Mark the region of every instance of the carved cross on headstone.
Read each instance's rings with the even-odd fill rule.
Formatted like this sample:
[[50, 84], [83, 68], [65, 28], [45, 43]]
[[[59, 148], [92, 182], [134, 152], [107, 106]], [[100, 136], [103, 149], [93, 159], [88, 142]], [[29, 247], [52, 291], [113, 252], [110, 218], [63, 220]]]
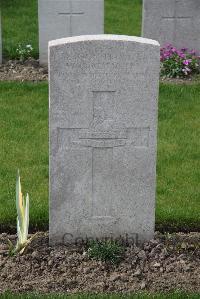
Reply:
[[178, 33], [178, 26], [180, 22], [180, 21], [187, 20], [191, 20], [192, 18], [192, 16], [183, 16], [178, 13], [179, 7], [181, 5], [181, 1], [179, 0], [175, 0], [174, 12], [173, 15], [169, 16], [162, 16], [162, 20], [165, 21], [171, 21], [173, 25], [172, 33], [173, 37], [172, 38], [172, 42], [175, 42], [176, 40], [176, 36]]
[[65, 16], [69, 17], [69, 35], [72, 36], [73, 36], [73, 27], [72, 22], [73, 22], [72, 18], [75, 17], [84, 15], [84, 12], [80, 11], [73, 11], [72, 2], [71, 0], [69, 3], [70, 9], [69, 7], [69, 12], [59, 12], [58, 15]]
[[[78, 149], [82, 147], [88, 148], [91, 152], [91, 158], [92, 160], [91, 165], [92, 169], [91, 170], [91, 194], [90, 215], [91, 219], [100, 219], [110, 221], [115, 221], [116, 219], [112, 214], [111, 200], [109, 200], [108, 190], [110, 190], [110, 194], [112, 194], [112, 186], [109, 179], [113, 176], [112, 161], [115, 148], [124, 146], [144, 147], [148, 147], [149, 131], [149, 127], [137, 128], [120, 127], [116, 120], [115, 110], [115, 90], [100, 90], [96, 91], [92, 91], [93, 96], [92, 119], [89, 128], [59, 128], [60, 144], [63, 144], [63, 140], [67, 140], [67, 150]], [[108, 200], [105, 202], [105, 197]]]

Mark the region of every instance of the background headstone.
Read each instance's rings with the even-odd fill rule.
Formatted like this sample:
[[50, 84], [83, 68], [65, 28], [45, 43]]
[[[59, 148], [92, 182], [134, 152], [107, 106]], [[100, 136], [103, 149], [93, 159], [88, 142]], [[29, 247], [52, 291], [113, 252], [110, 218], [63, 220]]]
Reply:
[[39, 29], [39, 46], [40, 64], [44, 64], [44, 65], [48, 63], [48, 41], [53, 40], [66, 37], [90, 34], [100, 34], [104, 33], [104, 0], [38, 0]]
[[67, 38], [49, 42], [50, 98], [50, 244], [71, 241], [76, 242], [77, 238], [127, 237], [131, 239], [137, 233], [140, 241], [152, 238], [154, 229], [156, 162], [157, 103], [160, 59], [158, 42], [137, 37], [106, 35], [98, 35]]
[[159, 41], [162, 46], [167, 43], [171, 43], [175, 46], [179, 48], [183, 48], [184, 47], [192, 49], [200, 50], [200, 0], [143, 0], [143, 23], [142, 36], [148, 38], [152, 38]]

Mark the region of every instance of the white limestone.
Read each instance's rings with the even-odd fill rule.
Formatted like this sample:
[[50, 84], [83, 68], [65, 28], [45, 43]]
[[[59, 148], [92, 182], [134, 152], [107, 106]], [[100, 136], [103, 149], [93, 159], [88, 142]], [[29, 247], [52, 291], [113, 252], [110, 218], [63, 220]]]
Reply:
[[65, 37], [87, 34], [99, 34], [104, 33], [104, 0], [38, 0], [39, 29], [39, 42], [40, 64], [44, 65], [48, 63], [48, 43], [49, 41]]
[[122, 238], [130, 241], [138, 237], [139, 241], [149, 240], [154, 235], [155, 211], [156, 153], [157, 127], [157, 104], [160, 60], [159, 53], [159, 44], [154, 41], [136, 37], [104, 35], [72, 37], [49, 42], [50, 100], [50, 113], [49, 117], [50, 131], [50, 244], [74, 242], [91, 238]]
[[200, 51], [200, 0], [143, 0], [143, 23], [142, 36], [154, 39], [159, 41], [162, 46], [167, 43], [171, 43], [175, 46], [179, 48], [185, 48], [195, 49]]

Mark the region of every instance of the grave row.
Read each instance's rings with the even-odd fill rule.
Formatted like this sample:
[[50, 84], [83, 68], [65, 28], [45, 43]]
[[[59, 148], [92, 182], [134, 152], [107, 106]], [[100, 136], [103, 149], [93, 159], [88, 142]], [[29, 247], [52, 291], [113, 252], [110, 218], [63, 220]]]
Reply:
[[[83, 35], [104, 34], [104, 0], [38, 0], [39, 35], [39, 47], [40, 63], [47, 66], [48, 60], [48, 41], [66, 37]], [[178, 48], [188, 48], [200, 50], [200, 0], [143, 0], [143, 13], [142, 36], [151, 39], [157, 40], [162, 46], [167, 43], [171, 43]], [[1, 28], [0, 31], [0, 63], [2, 58], [1, 43]]]

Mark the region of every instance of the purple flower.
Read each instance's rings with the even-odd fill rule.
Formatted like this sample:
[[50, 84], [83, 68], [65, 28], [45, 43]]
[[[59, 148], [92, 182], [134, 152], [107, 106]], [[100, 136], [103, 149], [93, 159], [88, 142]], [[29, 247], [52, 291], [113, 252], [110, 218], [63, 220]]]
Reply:
[[177, 49], [173, 47], [172, 49], [171, 47], [171, 51], [174, 53], [178, 52], [177, 51]]
[[182, 51], [178, 50], [177, 49], [177, 53], [179, 57], [184, 59], [185, 57], [185, 55]]
[[181, 53], [179, 55], [180, 58], [185, 59], [185, 54]]
[[196, 51], [194, 49], [190, 51], [189, 54], [194, 55], [196, 55]]
[[189, 65], [190, 61], [187, 59], [183, 61], [184, 66], [185, 65]]

